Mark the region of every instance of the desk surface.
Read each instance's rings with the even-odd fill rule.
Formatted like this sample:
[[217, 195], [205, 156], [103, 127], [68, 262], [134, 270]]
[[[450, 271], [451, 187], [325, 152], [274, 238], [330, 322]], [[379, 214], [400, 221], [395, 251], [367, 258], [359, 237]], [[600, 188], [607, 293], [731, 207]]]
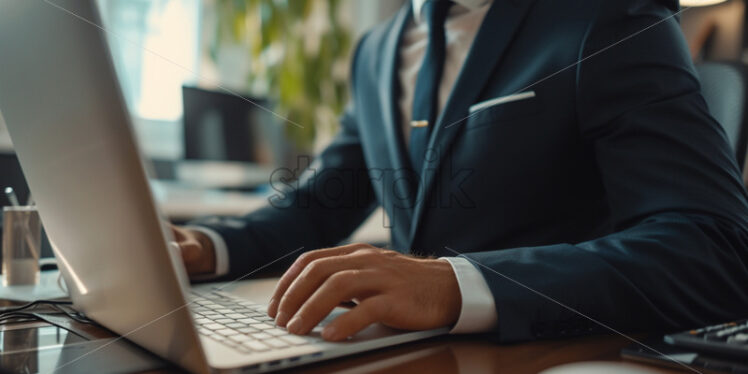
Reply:
[[[620, 350], [631, 342], [624, 338], [616, 336], [600, 336], [509, 345], [501, 345], [466, 336], [446, 336], [359, 355], [320, 363], [288, 371], [303, 373], [427, 373], [435, 374], [444, 373], [478, 374], [501, 373], [535, 373], [562, 364], [586, 361], [606, 361], [623, 363], [619, 356]], [[628, 362], [624, 364], [644, 368], [659, 373], [675, 373], [679, 372]]]
[[[518, 344], [498, 344], [476, 336], [466, 336], [449, 335], [387, 348], [287, 370], [283, 373], [428, 373], [432, 374], [445, 373], [468, 373], [472, 374], [493, 373], [535, 373], [548, 368], [568, 363], [588, 361], [605, 361], [622, 363], [619, 353], [621, 349], [631, 343], [626, 338], [612, 335], [583, 337], [571, 339], [542, 341]], [[243, 281], [220, 285], [224, 291], [258, 302], [267, 302], [276, 282], [276, 278]], [[57, 358], [38, 355], [39, 367], [55, 367]], [[679, 373], [677, 371], [636, 364], [627, 362], [626, 364], [646, 368], [658, 373]], [[194, 286], [197, 291], [206, 291], [218, 285], [212, 283]], [[112, 336], [107, 331], [99, 331], [98, 339]], [[54, 360], [49, 366], [41, 360]], [[158, 371], [162, 374], [171, 373], [171, 371]], [[96, 331], [86, 333], [95, 335]]]

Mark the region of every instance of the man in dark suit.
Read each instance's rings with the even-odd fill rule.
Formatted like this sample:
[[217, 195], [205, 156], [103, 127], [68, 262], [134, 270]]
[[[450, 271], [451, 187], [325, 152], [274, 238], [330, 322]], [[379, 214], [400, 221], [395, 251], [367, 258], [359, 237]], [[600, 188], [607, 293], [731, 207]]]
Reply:
[[[486, 332], [508, 341], [582, 334], [613, 329], [679, 329], [748, 315], [748, 202], [740, 175], [721, 128], [709, 114], [677, 22], [677, 0], [505, 0], [413, 1], [387, 22], [366, 33], [357, 47], [352, 66], [352, 100], [341, 120], [341, 132], [293, 187], [276, 195], [265, 208], [240, 218], [210, 218], [176, 231], [188, 269], [193, 275], [237, 277], [295, 251], [328, 248], [302, 254], [280, 280], [268, 313], [292, 333], [306, 334], [339, 302], [353, 300], [358, 305], [324, 328], [325, 339], [342, 340], [375, 321], [410, 330], [452, 326], [454, 332]], [[337, 247], [378, 205], [383, 206], [391, 225], [391, 251], [360, 244]]]

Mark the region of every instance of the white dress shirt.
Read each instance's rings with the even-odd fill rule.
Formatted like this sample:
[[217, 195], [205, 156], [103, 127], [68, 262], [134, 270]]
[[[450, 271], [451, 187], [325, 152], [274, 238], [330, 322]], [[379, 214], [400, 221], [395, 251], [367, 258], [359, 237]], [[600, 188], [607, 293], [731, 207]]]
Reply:
[[[439, 90], [439, 112], [444, 107], [479, 28], [490, 6], [491, 0], [454, 0], [455, 4], [451, 7], [445, 24], [446, 40], [446, 52], [444, 68]], [[461, 294], [462, 303], [460, 317], [450, 333], [474, 333], [488, 331], [497, 324], [497, 314], [494, 300], [486, 281], [479, 270], [468, 259], [456, 257], [442, 257], [441, 259], [448, 261], [453, 268]], [[422, 7], [427, 0], [412, 0], [414, 17], [407, 26], [400, 42], [398, 75], [400, 86], [400, 96], [398, 102], [406, 145], [409, 136], [412, 105], [417, 76], [428, 44], [428, 26], [420, 16]], [[224, 240], [214, 231], [200, 226], [193, 226], [189, 227], [204, 233], [213, 241], [216, 255], [216, 276], [227, 274], [229, 268], [228, 251]]]

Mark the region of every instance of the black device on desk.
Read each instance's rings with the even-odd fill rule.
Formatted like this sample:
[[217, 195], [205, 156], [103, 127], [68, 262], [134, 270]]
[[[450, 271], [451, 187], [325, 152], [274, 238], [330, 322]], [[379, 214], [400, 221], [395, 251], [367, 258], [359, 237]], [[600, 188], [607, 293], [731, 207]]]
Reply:
[[664, 341], [670, 344], [716, 355], [745, 360], [748, 366], [748, 319], [744, 319], [683, 332], [664, 336]]
[[188, 86], [183, 86], [182, 90], [183, 96], [185, 158], [189, 160], [236, 161], [264, 164], [272, 162], [268, 147], [264, 147], [264, 142], [268, 140], [262, 130], [263, 124], [269, 121], [264, 111], [259, 108], [267, 106], [266, 100], [229, 93]]
[[267, 183], [273, 168], [283, 165], [290, 148], [285, 138], [284, 131], [270, 112], [263, 108], [269, 105], [267, 100], [238, 94], [227, 90], [213, 90], [187, 86], [183, 86], [184, 124], [184, 161], [162, 163], [156, 166], [161, 176], [171, 174], [172, 178], [184, 183], [185, 186], [253, 191], [260, 185]]
[[685, 366], [717, 373], [748, 373], [748, 319], [745, 319], [667, 335], [660, 339], [654, 339], [641, 344], [634, 344], [622, 350], [622, 356], [628, 359], [667, 366], [683, 368]]
[[621, 355], [624, 359], [683, 370], [688, 370], [689, 368], [701, 373], [733, 373], [748, 374], [748, 362], [705, 354], [692, 349], [675, 346], [664, 342], [661, 336], [653, 339], [647, 340], [642, 344], [635, 343], [625, 348], [621, 351]]

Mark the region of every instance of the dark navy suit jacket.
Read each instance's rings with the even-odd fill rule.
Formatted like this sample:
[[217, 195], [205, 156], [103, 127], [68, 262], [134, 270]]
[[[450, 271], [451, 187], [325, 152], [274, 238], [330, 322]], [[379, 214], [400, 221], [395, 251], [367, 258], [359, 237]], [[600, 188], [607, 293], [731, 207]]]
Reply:
[[[453, 256], [459, 253], [478, 264], [497, 303], [498, 325], [494, 332], [503, 342], [606, 331], [576, 311], [619, 330], [671, 330], [748, 316], [748, 201], [724, 132], [709, 113], [676, 18], [677, 1], [633, 0], [493, 0], [450, 97], [434, 128], [430, 154], [423, 170], [411, 172], [396, 105], [398, 95], [397, 62], [399, 36], [412, 15], [409, 3], [389, 21], [372, 29], [358, 44], [352, 67], [352, 98], [334, 142], [318, 157], [293, 189], [280, 189], [268, 207], [241, 218], [211, 218], [200, 223], [220, 232], [229, 246], [231, 275], [238, 276], [302, 247], [308, 250], [335, 245], [350, 235], [378, 204], [384, 207], [392, 234], [392, 249], [426, 255]], [[533, 90], [535, 97], [491, 106], [470, 116], [471, 105], [498, 97]]]

